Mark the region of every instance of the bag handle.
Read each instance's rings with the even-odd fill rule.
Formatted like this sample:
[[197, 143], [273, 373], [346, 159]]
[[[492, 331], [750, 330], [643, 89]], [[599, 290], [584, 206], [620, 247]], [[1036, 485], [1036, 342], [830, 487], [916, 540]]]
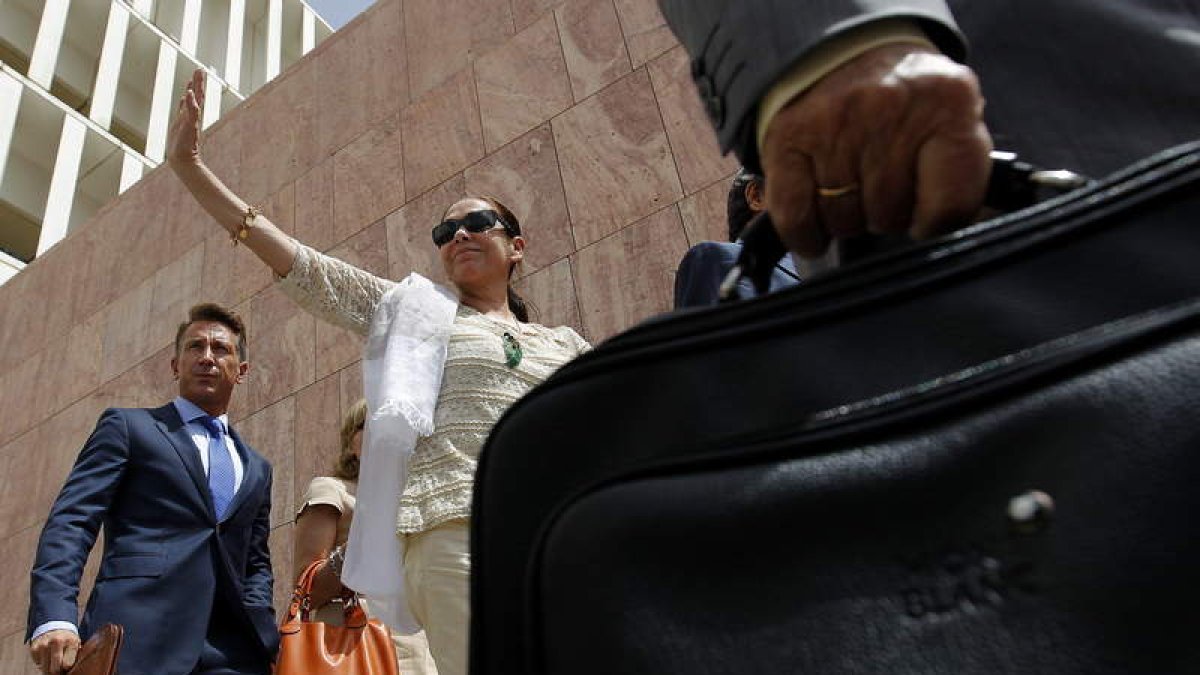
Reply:
[[[326, 562], [324, 558], [318, 558], [308, 565], [298, 579], [286, 614], [280, 627], [302, 622], [310, 622], [312, 607], [311, 596], [312, 586], [316, 575]], [[368, 620], [356, 592], [346, 603], [344, 610], [344, 628], [361, 628], [365, 626]]]
[[[1066, 170], [1047, 170], [1019, 159], [1015, 152], [991, 151], [990, 156], [992, 167], [984, 205], [1007, 213], [1033, 205], [1047, 192], [1062, 193], [1083, 187], [1092, 182], [1085, 176]], [[744, 278], [750, 278], [758, 294], [765, 293], [769, 288], [772, 271], [787, 251], [774, 228], [768, 212], [762, 211], [748, 223], [741, 236], [742, 249], [735, 263], [721, 283], [719, 289], [720, 302], [724, 303], [738, 300], [737, 285]], [[852, 239], [835, 242], [839, 251], [839, 265], [847, 262], [852, 252], [856, 258], [893, 247], [899, 242], [908, 241], [903, 237], [881, 237], [874, 235], [863, 235]]]

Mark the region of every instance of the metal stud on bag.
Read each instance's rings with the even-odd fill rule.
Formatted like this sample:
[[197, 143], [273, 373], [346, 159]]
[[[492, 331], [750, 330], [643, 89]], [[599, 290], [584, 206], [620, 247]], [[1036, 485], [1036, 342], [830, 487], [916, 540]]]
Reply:
[[1024, 533], [1032, 533], [1042, 530], [1049, 524], [1055, 509], [1055, 503], [1052, 497], [1046, 493], [1038, 490], [1031, 490], [1010, 499], [1007, 508], [1007, 515], [1010, 522], [1017, 531]]

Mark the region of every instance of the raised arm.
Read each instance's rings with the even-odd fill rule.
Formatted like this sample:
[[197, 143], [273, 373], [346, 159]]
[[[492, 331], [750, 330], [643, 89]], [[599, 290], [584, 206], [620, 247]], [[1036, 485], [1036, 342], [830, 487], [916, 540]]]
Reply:
[[245, 229], [249, 205], [226, 186], [204, 163], [200, 155], [200, 112], [203, 108], [206, 72], [197, 68], [180, 99], [178, 114], [170, 130], [167, 159], [172, 169], [204, 209], [233, 237], [244, 244], [280, 277], [285, 279], [282, 290], [303, 308], [322, 319], [365, 335], [375, 308], [383, 294], [392, 286], [392, 282], [309, 248], [291, 238], [262, 215], [256, 215]]
[[[202, 161], [200, 153], [200, 112], [204, 107], [205, 71], [197, 68], [180, 99], [176, 118], [170, 129], [167, 150], [167, 161], [174, 172], [208, 214], [232, 236], [236, 237], [243, 227], [250, 205], [227, 187]], [[264, 215], [256, 215], [244, 238], [238, 238], [279, 276], [286, 276], [291, 270], [297, 247], [296, 242], [280, 230]]]

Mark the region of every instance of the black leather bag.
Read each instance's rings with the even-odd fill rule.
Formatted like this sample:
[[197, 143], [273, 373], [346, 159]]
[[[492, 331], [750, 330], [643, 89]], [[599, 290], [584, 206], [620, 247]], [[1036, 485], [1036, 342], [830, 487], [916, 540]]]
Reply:
[[667, 316], [621, 334], [563, 369], [514, 406], [496, 426], [481, 456], [473, 505], [471, 665], [472, 674], [925, 673], [1200, 673], [1200, 423], [1200, 143], [1163, 153], [1084, 189], [911, 249], [862, 262], [794, 289], [748, 302]]

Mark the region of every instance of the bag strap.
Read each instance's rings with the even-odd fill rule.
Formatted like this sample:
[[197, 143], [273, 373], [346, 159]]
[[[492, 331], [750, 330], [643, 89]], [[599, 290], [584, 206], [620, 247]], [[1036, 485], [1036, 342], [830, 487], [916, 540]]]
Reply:
[[[281, 625], [310, 621], [312, 607], [311, 596], [312, 586], [316, 575], [326, 563], [325, 558], [318, 558], [310, 563], [297, 580], [289, 606]], [[348, 628], [361, 628], [367, 624], [368, 620], [359, 600], [359, 596], [356, 592], [345, 602], [344, 615], [344, 626]]]
[[309, 564], [296, 582], [288, 610], [283, 623], [291, 623], [297, 621], [308, 621], [311, 610], [311, 589], [316, 574], [325, 563], [324, 558], [318, 558]]
[[345, 603], [344, 612], [343, 626], [352, 629], [358, 629], [366, 626], [368, 622], [368, 618], [361, 605], [358, 594], [356, 593]]

